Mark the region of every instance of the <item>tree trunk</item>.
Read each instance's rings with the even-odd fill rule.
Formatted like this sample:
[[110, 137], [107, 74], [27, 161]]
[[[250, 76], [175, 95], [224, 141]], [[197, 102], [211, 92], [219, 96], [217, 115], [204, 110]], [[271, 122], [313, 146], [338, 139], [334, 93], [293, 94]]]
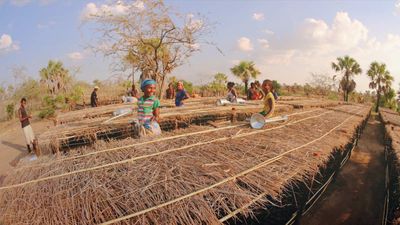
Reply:
[[166, 75], [162, 75], [160, 87], [159, 94], [158, 95], [158, 99], [161, 100], [162, 98], [163, 89]]
[[134, 75], [135, 71], [135, 67], [133, 65], [132, 70], [132, 84], [135, 85], [135, 80]]
[[349, 87], [349, 77], [346, 73], [346, 87], [345, 94], [346, 92], [346, 97], [345, 101], [348, 102]]
[[247, 96], [248, 86], [248, 80], [246, 80], [244, 81], [245, 87], [245, 92]]
[[377, 99], [376, 107], [375, 111], [378, 112], [379, 108], [379, 106], [381, 95], [381, 88], [379, 84], [378, 88]]

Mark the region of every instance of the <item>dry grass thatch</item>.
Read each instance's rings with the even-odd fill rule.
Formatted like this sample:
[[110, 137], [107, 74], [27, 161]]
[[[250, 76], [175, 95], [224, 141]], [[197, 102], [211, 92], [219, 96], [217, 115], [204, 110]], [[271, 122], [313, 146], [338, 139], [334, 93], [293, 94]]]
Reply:
[[[134, 133], [133, 128], [129, 122], [136, 118], [136, 112], [133, 115], [124, 117], [114, 120], [106, 124], [102, 123], [111, 117], [101, 117], [83, 120], [57, 126], [38, 136], [40, 149], [44, 154], [52, 152], [58, 152], [61, 147], [74, 147], [75, 143], [84, 144], [91, 144], [98, 139], [107, 139], [111, 137], [122, 138], [130, 136]], [[262, 107], [261, 105], [227, 106], [217, 107], [214, 105], [198, 105], [179, 108], [166, 108], [161, 110], [161, 118], [160, 125], [164, 130], [175, 129], [179, 127], [185, 127], [192, 123], [203, 124], [209, 121], [226, 120], [233, 118], [243, 119], [252, 113], [259, 112]], [[276, 112], [290, 111], [292, 107], [284, 106], [276, 106]]]
[[385, 140], [386, 148], [385, 154], [388, 165], [387, 175], [388, 179], [389, 187], [390, 192], [388, 198], [389, 202], [388, 206], [388, 218], [391, 224], [400, 224], [400, 213], [399, 208], [400, 204], [399, 200], [400, 196], [399, 193], [400, 187], [399, 183], [400, 179], [400, 114], [391, 110], [383, 108], [380, 108], [379, 114], [385, 126], [386, 136]]
[[[44, 154], [52, 152], [57, 152], [61, 149], [69, 148], [82, 145], [92, 144], [98, 139], [121, 138], [131, 137], [134, 132], [128, 122], [135, 118], [136, 114], [115, 120], [106, 125], [101, 123], [112, 117], [112, 112], [117, 109], [129, 107], [129, 105], [111, 105], [109, 106], [94, 108], [73, 112], [69, 114], [59, 116], [59, 120], [64, 121], [65, 123], [49, 130], [38, 137], [40, 148]], [[165, 130], [175, 129], [181, 127], [186, 127], [190, 124], [203, 124], [209, 121], [235, 119], [244, 120], [246, 116], [261, 110], [262, 106], [262, 101], [252, 101], [251, 105], [215, 107], [216, 98], [201, 98], [197, 99], [189, 99], [185, 107], [179, 108], [164, 108], [161, 112], [161, 127]], [[279, 100], [276, 108], [276, 112], [288, 112], [294, 108], [330, 107], [341, 104], [343, 102], [331, 101], [324, 101], [316, 99], [312, 99], [300, 100], [295, 98], [287, 97]], [[67, 123], [65, 121], [74, 121]], [[167, 105], [166, 101], [163, 105]]]
[[[260, 208], [268, 204], [267, 199], [259, 196], [269, 196], [276, 200], [290, 183], [314, 176], [322, 165], [328, 161], [333, 149], [346, 145], [351, 140], [355, 128], [365, 119], [370, 107], [345, 105], [329, 109], [314, 110], [291, 116], [289, 122], [258, 130], [253, 130], [245, 126], [240, 126], [194, 134], [190, 138], [182, 136], [177, 138], [155, 137], [163, 141], [140, 140], [149, 143], [111, 151], [110, 148], [122, 147], [131, 141], [120, 142], [96, 143], [93, 149], [84, 148], [68, 158], [45, 162], [43, 160], [23, 167], [6, 177], [0, 189], [0, 223], [9, 224], [203, 224], [221, 224], [226, 217], [236, 216], [236, 212], [246, 216], [251, 215], [254, 209]], [[76, 157], [85, 153], [85, 157]]]

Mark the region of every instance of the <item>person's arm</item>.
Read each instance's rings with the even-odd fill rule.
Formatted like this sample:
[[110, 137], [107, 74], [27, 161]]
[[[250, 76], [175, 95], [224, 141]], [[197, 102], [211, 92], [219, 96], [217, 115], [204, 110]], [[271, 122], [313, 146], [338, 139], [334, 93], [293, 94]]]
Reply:
[[22, 116], [21, 109], [18, 110], [18, 115], [20, 122], [22, 122], [27, 118], [23, 118]]
[[235, 97], [236, 99], [238, 97], [235, 89], [233, 87], [232, 92], [232, 93]]
[[261, 90], [263, 89], [258, 88], [257, 90], [259, 93], [260, 94], [259, 99], [263, 99], [265, 95], [263, 91]]
[[190, 97], [187, 91], [185, 91], [185, 95], [184, 99], [186, 99], [190, 98]]
[[23, 117], [22, 116], [21, 109], [18, 110], [18, 115], [20, 122], [22, 122], [30, 118], [31, 118], [31, 116]]
[[273, 105], [273, 103], [271, 98], [269, 98], [268, 101], [269, 109], [271, 109], [267, 112], [264, 113], [266, 113], [265, 118], [267, 118], [271, 116], [273, 111], [273, 107], [272, 109]]
[[160, 112], [160, 102], [161, 101], [157, 100], [153, 103], [153, 116], [152, 121], [156, 121], [157, 123], [159, 122]]
[[95, 99], [95, 104], [97, 108], [98, 105], [98, 99], [97, 94], [96, 92]]
[[161, 108], [157, 108], [153, 110], [153, 119], [151, 120], [157, 121], [155, 122], [159, 123], [160, 109]]

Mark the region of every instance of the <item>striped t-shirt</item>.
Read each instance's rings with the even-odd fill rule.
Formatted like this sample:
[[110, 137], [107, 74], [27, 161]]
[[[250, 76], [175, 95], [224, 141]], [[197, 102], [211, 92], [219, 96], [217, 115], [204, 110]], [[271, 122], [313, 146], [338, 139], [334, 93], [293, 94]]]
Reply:
[[154, 95], [146, 98], [143, 97], [145, 96], [140, 97], [138, 101], [138, 120], [141, 125], [149, 125], [153, 116], [153, 112], [155, 109], [160, 107], [160, 102]]

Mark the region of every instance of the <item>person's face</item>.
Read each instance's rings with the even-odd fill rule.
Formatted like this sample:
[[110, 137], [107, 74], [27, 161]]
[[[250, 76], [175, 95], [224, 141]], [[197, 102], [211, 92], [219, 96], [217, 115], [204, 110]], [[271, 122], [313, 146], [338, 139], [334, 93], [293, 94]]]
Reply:
[[183, 84], [182, 83], [178, 83], [177, 86], [178, 91], [179, 90], [183, 90]]
[[144, 89], [144, 95], [147, 96], [151, 96], [155, 93], [156, 89], [156, 88], [155, 84], [150, 84], [152, 85], [147, 85]]
[[263, 82], [262, 87], [265, 92], [270, 92], [271, 88], [271, 87], [267, 82]]
[[26, 101], [22, 101], [21, 104], [24, 108], [26, 105]]

